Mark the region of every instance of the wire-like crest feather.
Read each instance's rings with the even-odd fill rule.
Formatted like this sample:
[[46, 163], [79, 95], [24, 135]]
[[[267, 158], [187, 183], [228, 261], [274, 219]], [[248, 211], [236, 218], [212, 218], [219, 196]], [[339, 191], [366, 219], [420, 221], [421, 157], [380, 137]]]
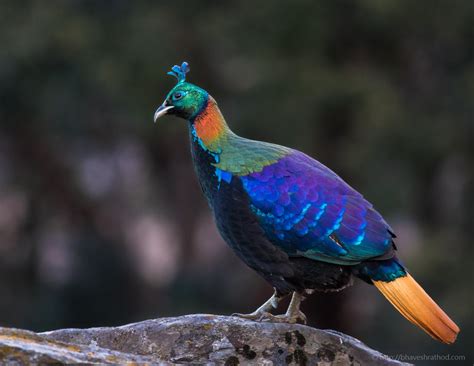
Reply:
[[166, 74], [176, 77], [178, 81], [178, 83], [184, 82], [186, 79], [186, 75], [190, 70], [188, 62], [184, 62], [180, 65], [182, 66], [176, 65], [172, 66], [172, 71], [171, 71]]

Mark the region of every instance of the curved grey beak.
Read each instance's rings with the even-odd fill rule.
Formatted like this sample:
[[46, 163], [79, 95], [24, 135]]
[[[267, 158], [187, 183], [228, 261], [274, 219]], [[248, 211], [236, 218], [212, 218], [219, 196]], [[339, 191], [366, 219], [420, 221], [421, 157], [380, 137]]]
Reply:
[[175, 108], [172, 106], [168, 106], [164, 104], [163, 103], [155, 112], [154, 117], [154, 121], [156, 124], [157, 119], [166, 114], [169, 110]]

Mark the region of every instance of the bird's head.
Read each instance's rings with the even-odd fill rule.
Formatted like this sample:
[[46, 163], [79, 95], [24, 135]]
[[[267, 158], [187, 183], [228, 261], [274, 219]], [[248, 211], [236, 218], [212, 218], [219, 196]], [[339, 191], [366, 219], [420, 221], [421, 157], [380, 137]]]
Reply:
[[176, 65], [172, 67], [172, 71], [168, 72], [169, 75], [175, 76], [178, 80], [177, 84], [168, 94], [163, 103], [156, 111], [154, 115], [154, 121], [166, 114], [176, 115], [177, 116], [189, 120], [193, 119], [198, 113], [206, 107], [210, 95], [204, 90], [193, 84], [186, 82], [186, 75], [189, 71], [189, 66], [187, 62], [183, 62], [181, 66]]

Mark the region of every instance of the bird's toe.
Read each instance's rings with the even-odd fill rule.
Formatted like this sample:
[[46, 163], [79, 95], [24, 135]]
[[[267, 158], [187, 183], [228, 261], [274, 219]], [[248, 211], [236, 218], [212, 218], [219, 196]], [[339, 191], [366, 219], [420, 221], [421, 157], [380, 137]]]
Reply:
[[298, 323], [307, 324], [307, 319], [304, 313], [300, 311], [296, 312], [298, 313], [290, 314], [284, 314], [273, 316], [272, 322], [286, 323], [293, 324]]
[[233, 316], [245, 319], [256, 321], [269, 321], [267, 320], [273, 317], [273, 315], [272, 314], [267, 312], [261, 311], [257, 312], [255, 312], [246, 314], [238, 313], [234, 313], [230, 316]]

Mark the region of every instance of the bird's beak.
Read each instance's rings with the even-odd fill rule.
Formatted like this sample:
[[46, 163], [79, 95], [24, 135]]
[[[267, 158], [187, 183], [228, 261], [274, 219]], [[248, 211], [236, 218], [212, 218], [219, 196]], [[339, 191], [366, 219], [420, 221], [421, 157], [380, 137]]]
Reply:
[[154, 121], [156, 124], [157, 119], [166, 114], [167, 114], [168, 111], [174, 108], [174, 106], [169, 106], [164, 103], [164, 104], [159, 107], [155, 112], [154, 117]]

